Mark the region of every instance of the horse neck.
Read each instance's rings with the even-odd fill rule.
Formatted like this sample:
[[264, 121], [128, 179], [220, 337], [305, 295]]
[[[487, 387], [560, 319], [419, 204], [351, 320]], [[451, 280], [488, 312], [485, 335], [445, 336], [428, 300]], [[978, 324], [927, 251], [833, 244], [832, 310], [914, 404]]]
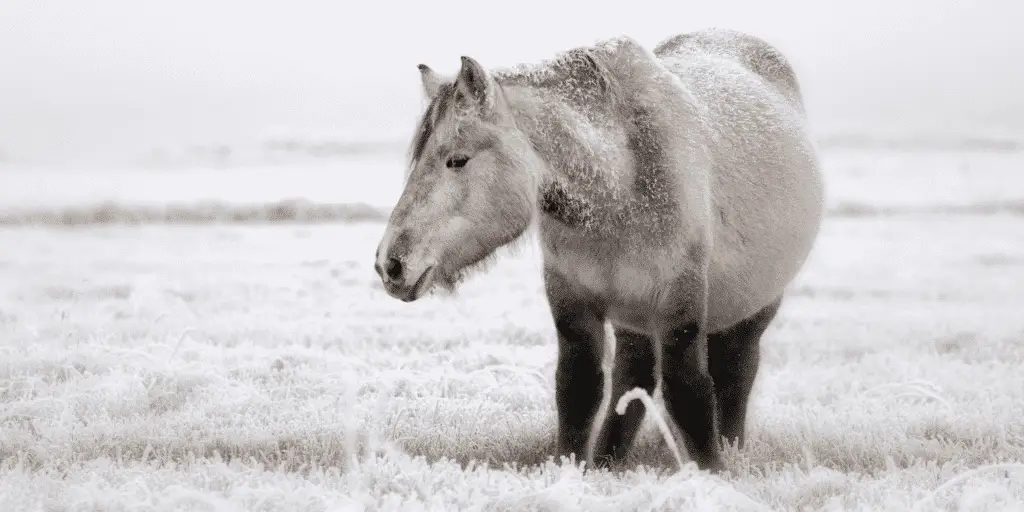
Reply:
[[[595, 213], [615, 206], [607, 200], [611, 197], [632, 196], [630, 176], [625, 173], [615, 173], [612, 169], [626, 169], [626, 165], [615, 165], [614, 158], [622, 158], [608, 138], [613, 132], [614, 123], [607, 120], [600, 122], [602, 116], [589, 107], [566, 99], [558, 91], [548, 87], [513, 84], [502, 84], [506, 100], [518, 127], [527, 135], [534, 149], [547, 165], [538, 171], [539, 197], [543, 200], [545, 194], [557, 188], [557, 194]], [[589, 139], [580, 134], [590, 134]]]

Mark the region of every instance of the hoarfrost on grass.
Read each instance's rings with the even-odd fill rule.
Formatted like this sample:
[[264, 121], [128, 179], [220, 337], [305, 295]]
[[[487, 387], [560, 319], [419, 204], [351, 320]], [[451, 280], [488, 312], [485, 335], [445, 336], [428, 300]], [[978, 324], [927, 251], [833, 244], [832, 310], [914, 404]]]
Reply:
[[1024, 507], [1024, 431], [1018, 418], [1024, 416], [1022, 293], [1024, 230], [1018, 216], [994, 213], [830, 217], [815, 250], [764, 340], [761, 373], [752, 398], [749, 441], [744, 450], [726, 449], [731, 473], [718, 477], [697, 473], [685, 457], [682, 471], [652, 421], [620, 473], [589, 471], [548, 459], [554, 447], [554, 339], [540, 281], [539, 251], [528, 249], [501, 259], [489, 273], [472, 278], [457, 295], [407, 304], [387, 298], [372, 269], [372, 255], [382, 224], [86, 227], [72, 231], [23, 227], [0, 229], [0, 234], [0, 412], [0, 509], [289, 510], [624, 510], [803, 510], [1011, 509]]

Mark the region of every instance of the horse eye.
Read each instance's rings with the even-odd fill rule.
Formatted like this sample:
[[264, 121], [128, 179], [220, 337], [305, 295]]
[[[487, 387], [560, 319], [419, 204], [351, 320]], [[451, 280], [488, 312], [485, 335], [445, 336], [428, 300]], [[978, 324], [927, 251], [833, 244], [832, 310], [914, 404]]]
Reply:
[[458, 155], [449, 158], [446, 163], [447, 168], [452, 169], [459, 169], [465, 166], [469, 159], [468, 157], [462, 155]]

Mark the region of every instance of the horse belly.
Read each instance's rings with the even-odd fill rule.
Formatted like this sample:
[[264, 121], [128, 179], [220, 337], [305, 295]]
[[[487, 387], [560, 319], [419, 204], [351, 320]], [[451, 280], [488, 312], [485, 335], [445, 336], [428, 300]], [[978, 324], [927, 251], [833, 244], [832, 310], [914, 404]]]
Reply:
[[[811, 183], [796, 188], [800, 191], [774, 204], [761, 203], [759, 211], [748, 210], [736, 215], [754, 222], [737, 221], [737, 225], [718, 226], [709, 269], [708, 324], [712, 332], [724, 329], [750, 316], [779, 298], [800, 270], [810, 253], [820, 227], [822, 211], [820, 189], [816, 185], [816, 176], [810, 176]], [[813, 175], [817, 171], [807, 171]], [[747, 205], [759, 203], [752, 201]]]
[[777, 93], [756, 84], [749, 73], [732, 73], [723, 66], [720, 75], [711, 75], [712, 86], [723, 96], [732, 98], [733, 109], [708, 99], [711, 119], [715, 120], [715, 142], [711, 147], [714, 163], [712, 178], [712, 238], [708, 318], [710, 330], [716, 331], [742, 320], [778, 299], [803, 265], [809, 254], [820, 228], [823, 206], [823, 184], [816, 150], [808, 137], [802, 112]]

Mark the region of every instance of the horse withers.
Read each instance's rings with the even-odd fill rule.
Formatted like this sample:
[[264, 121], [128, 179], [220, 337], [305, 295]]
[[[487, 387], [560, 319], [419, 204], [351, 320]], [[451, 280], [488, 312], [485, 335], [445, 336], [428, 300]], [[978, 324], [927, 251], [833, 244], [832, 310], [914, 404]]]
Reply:
[[604, 322], [613, 324], [615, 339], [611, 403], [636, 386], [652, 394], [659, 381], [668, 413], [683, 435], [690, 456], [702, 469], [723, 470], [722, 437], [743, 446], [748, 398], [758, 369], [760, 337], [776, 314], [786, 288], [803, 265], [818, 234], [822, 216], [822, 184], [815, 148], [809, 139], [799, 85], [783, 54], [759, 38], [733, 31], [711, 30], [676, 35], [649, 51], [630, 38], [619, 38], [568, 51], [547, 62], [492, 71], [466, 56], [457, 75], [447, 78], [420, 64], [423, 89], [430, 100], [413, 139], [408, 179], [377, 249], [375, 266], [389, 295], [404, 301], [417, 301], [437, 285], [452, 290], [470, 272], [481, 267], [498, 248], [516, 241], [536, 222], [543, 252], [545, 289], [558, 340], [557, 383], [558, 451], [603, 465], [626, 456], [646, 410], [635, 400], [620, 417], [612, 408], [595, 430], [595, 418], [603, 398]]

